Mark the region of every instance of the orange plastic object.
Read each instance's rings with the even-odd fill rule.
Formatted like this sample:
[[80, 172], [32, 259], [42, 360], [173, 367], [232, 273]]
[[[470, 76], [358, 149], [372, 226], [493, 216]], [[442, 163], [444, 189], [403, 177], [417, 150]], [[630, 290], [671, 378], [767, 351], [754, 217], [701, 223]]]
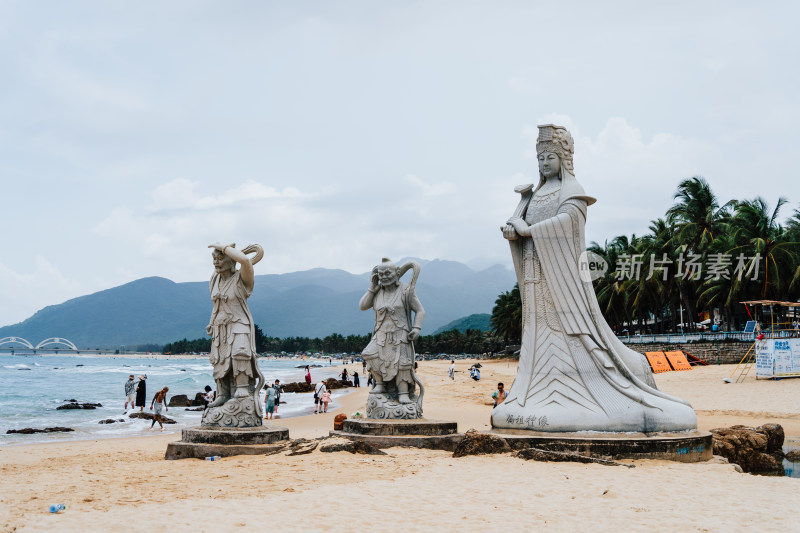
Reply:
[[683, 352], [681, 351], [673, 351], [669, 352], [665, 352], [667, 358], [670, 364], [675, 371], [679, 371], [692, 370], [692, 368]]
[[663, 352], [646, 352], [646, 356], [651, 367], [654, 373], [658, 373], [667, 372], [672, 370]]
[[347, 418], [348, 417], [344, 414], [339, 413], [341, 414], [336, 415], [334, 419], [334, 430], [337, 431], [341, 431], [343, 428], [343, 423]]

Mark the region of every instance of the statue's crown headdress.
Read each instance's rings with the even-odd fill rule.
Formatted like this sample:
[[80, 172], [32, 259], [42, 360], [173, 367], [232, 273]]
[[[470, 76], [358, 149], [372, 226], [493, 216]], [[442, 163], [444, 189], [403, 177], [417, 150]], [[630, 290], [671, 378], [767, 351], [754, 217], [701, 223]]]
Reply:
[[545, 152], [551, 152], [556, 154], [560, 157], [563, 167], [571, 173], [573, 173], [573, 165], [574, 143], [572, 136], [566, 128], [550, 124], [539, 125], [539, 134], [536, 145], [537, 156]]

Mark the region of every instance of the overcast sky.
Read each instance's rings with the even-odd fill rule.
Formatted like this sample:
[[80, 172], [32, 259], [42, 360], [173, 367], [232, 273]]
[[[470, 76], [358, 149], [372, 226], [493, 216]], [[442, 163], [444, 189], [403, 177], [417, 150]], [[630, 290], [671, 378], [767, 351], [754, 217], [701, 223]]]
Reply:
[[207, 280], [212, 271], [208, 243], [261, 244], [267, 253], [256, 274], [277, 273], [323, 267], [365, 272], [384, 256], [458, 260], [479, 268], [511, 260], [499, 228], [516, 208], [515, 185], [533, 181], [537, 171], [533, 153], [537, 123], [554, 122], [568, 126], [576, 140], [575, 172], [587, 192], [599, 199], [589, 212], [586, 238], [600, 242], [620, 234], [641, 233], [668, 208], [680, 179], [704, 175], [721, 199], [788, 196], [787, 216], [800, 205], [797, 169], [800, 82], [797, 2], [467, 2], [203, 2], [181, 2], [0, 2], [0, 235], [0, 326], [21, 321], [42, 307], [147, 276], [162, 276], [177, 281]]

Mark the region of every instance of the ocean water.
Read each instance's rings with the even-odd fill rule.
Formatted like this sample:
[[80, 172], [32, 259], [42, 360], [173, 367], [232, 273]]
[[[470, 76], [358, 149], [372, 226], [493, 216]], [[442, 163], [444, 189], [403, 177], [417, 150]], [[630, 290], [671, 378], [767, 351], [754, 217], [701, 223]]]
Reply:
[[[177, 394], [185, 394], [191, 399], [207, 385], [215, 387], [208, 358], [186, 359], [139, 359], [122, 357], [41, 355], [0, 355], [0, 446], [40, 442], [126, 437], [149, 434], [150, 420], [129, 419], [124, 413], [124, 384], [130, 374], [147, 374], [146, 412], [155, 393], [165, 386], [169, 387], [168, 399]], [[305, 372], [299, 366], [319, 364], [323, 367], [311, 369], [313, 380], [326, 379], [341, 372], [341, 367], [327, 365], [328, 361], [262, 359], [258, 363], [268, 384], [278, 379], [283, 383], [303, 381]], [[283, 393], [278, 414], [283, 418], [313, 413], [313, 394]], [[176, 420], [178, 424], [165, 424], [165, 433], [179, 433], [182, 428], [199, 425], [202, 412], [186, 411], [184, 407], [172, 407], [165, 415]], [[40, 429], [53, 426], [67, 426], [76, 430], [68, 433], [6, 434], [6, 430], [30, 427]], [[102, 407], [92, 410], [56, 410], [70, 398], [82, 403], [101, 403]], [[100, 419], [126, 419], [115, 424], [99, 424]], [[343, 394], [336, 390], [330, 408], [336, 408], [336, 396]]]
[[[786, 477], [800, 478], [800, 460], [796, 461], [791, 461], [787, 458], [783, 458], [783, 465]], [[788, 453], [791, 451], [800, 450], [800, 438], [789, 437], [784, 440], [783, 453]]]

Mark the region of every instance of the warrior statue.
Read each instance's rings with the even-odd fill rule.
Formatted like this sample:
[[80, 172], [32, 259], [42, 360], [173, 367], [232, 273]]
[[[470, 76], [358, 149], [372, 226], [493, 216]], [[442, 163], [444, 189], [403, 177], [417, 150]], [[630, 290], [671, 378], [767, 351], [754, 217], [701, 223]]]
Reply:
[[[419, 263], [409, 261], [398, 267], [385, 257], [381, 263], [372, 269], [369, 288], [359, 302], [360, 310], [374, 309], [375, 315], [374, 331], [369, 343], [362, 353], [374, 383], [368, 397], [367, 408], [367, 418], [392, 419], [422, 418], [422, 398], [424, 390], [414, 371], [415, 352], [413, 343], [419, 336], [425, 312], [414, 290], [420, 270]], [[409, 269], [413, 269], [412, 281], [407, 285], [399, 280]]]
[[[223, 245], [218, 243], [210, 246], [215, 270], [210, 282], [210, 291], [213, 308], [210, 321], [205, 331], [212, 336], [210, 359], [217, 388], [217, 396], [203, 414], [201, 426], [243, 427], [262, 426], [262, 412], [257, 393], [266, 382], [257, 364], [255, 344], [255, 324], [247, 304], [247, 298], [251, 295], [254, 285], [254, 266], [263, 256], [263, 249], [258, 245], [251, 245], [240, 251], [235, 248], [235, 244]], [[256, 253], [253, 259], [247, 256], [252, 253]], [[237, 262], [241, 267], [236, 269]]]
[[516, 378], [505, 400], [494, 408], [492, 418], [493, 427], [556, 432], [595, 431], [630, 432], [679, 431], [696, 429], [696, 415], [688, 403], [658, 390], [645, 357], [625, 347], [604, 320], [590, 280], [580, 277], [579, 261], [585, 250], [584, 230], [587, 208], [596, 200], [586, 195], [573, 174], [573, 139], [565, 128], [552, 125], [540, 126], [536, 148], [538, 157], [540, 178], [538, 184], [520, 186], [515, 190], [523, 196], [514, 214], [500, 230], [510, 244], [522, 300], [522, 343]]

